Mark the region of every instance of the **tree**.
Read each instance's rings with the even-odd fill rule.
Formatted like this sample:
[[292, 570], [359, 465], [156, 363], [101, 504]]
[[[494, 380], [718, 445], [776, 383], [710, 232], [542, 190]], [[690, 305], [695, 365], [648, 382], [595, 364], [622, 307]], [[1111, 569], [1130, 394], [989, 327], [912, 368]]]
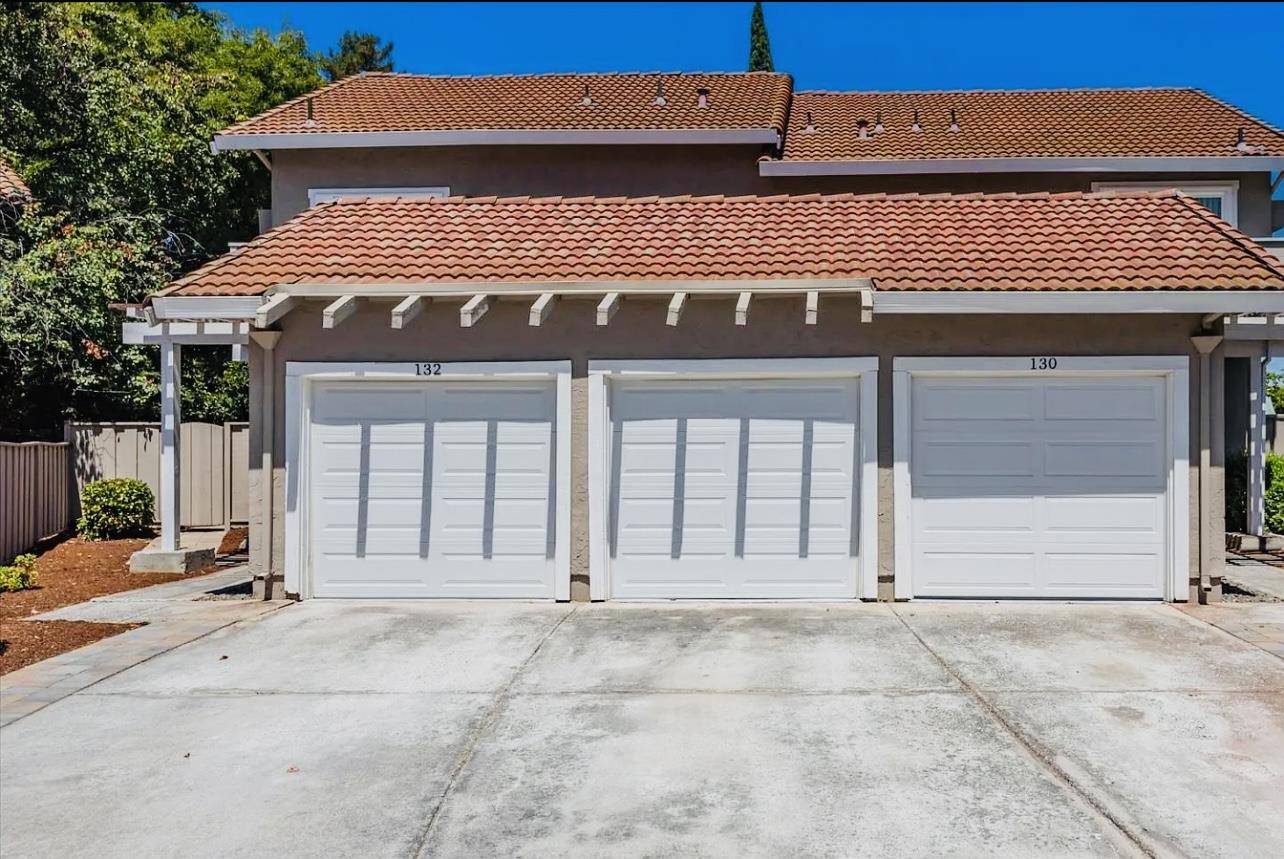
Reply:
[[[187, 3], [4, 3], [0, 15], [0, 116], [5, 117], [2, 157], [16, 167], [32, 189], [34, 201], [16, 222], [5, 221], [0, 230], [0, 438], [58, 437], [64, 416], [137, 420], [158, 414], [157, 357], [153, 348], [120, 345], [121, 316], [107, 305], [140, 300], [175, 276], [226, 250], [228, 240], [249, 238], [257, 231], [256, 209], [268, 204], [268, 174], [252, 155], [212, 155], [208, 140], [217, 130], [322, 84], [317, 62], [299, 33], [245, 33], [229, 28], [221, 16]], [[201, 377], [184, 396], [185, 418], [244, 417], [243, 367], [228, 367], [229, 349], [185, 352], [184, 380]]]
[[754, 5], [751, 17], [749, 58], [748, 71], [774, 71], [774, 64], [772, 58], [770, 44], [761, 1], [759, 0]]
[[373, 34], [348, 31], [341, 36], [338, 46], [319, 57], [319, 63], [322, 71], [329, 80], [333, 81], [365, 71], [387, 72], [394, 70], [391, 55], [394, 47], [392, 41], [380, 47], [381, 38]]
[[1276, 372], [1266, 372], [1266, 392], [1272, 403], [1276, 414], [1284, 415], [1284, 373]]

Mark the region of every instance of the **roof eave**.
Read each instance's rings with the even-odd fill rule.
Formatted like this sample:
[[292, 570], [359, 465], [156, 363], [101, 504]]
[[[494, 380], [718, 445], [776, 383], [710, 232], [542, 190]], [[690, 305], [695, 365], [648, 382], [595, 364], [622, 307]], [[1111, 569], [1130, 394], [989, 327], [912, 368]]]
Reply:
[[815, 160], [764, 160], [759, 162], [759, 175], [764, 176], [879, 175], [973, 173], [1080, 172], [1187, 172], [1196, 173], [1219, 172], [1261, 172], [1284, 171], [1284, 156], [1246, 156], [1167, 157], [1160, 156], [1132, 157], [1030, 157], [996, 158]]
[[746, 128], [742, 129], [518, 129], [445, 131], [329, 132], [245, 133], [214, 135], [211, 147], [213, 151], [343, 148], [502, 145], [759, 144], [778, 145], [780, 134], [775, 128]]

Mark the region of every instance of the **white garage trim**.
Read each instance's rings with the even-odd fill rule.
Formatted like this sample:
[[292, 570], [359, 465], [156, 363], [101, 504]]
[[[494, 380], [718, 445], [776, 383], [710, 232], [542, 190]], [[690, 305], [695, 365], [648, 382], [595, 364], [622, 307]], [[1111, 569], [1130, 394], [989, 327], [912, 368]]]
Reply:
[[858, 543], [857, 598], [872, 599], [877, 598], [878, 441], [877, 437], [878, 361], [876, 357], [848, 358], [816, 358], [589, 361], [588, 435], [590, 554], [590, 599], [605, 600], [611, 592], [607, 512], [610, 501], [610, 437], [612, 430], [608, 384], [609, 380], [706, 379], [858, 378], [860, 391], [859, 416], [859, 478]]
[[555, 600], [570, 599], [571, 444], [571, 361], [422, 363], [391, 362], [286, 362], [285, 376], [285, 471], [286, 493], [284, 549], [285, 590], [305, 598], [311, 597], [311, 577], [307, 562], [309, 547], [306, 474], [308, 427], [313, 384], [318, 382], [350, 380], [443, 382], [448, 381], [489, 380], [504, 381], [549, 379], [556, 384], [556, 491], [554, 567]]
[[[908, 600], [914, 596], [911, 466], [912, 428], [912, 378], [923, 376], [1000, 376], [1029, 378], [1163, 376], [1166, 384], [1168, 436], [1167, 522], [1168, 546], [1164, 598], [1180, 602], [1188, 599], [1190, 512], [1189, 483], [1189, 413], [1190, 397], [1188, 356], [1130, 356], [1112, 357], [1026, 356], [997, 358], [895, 358], [893, 366], [895, 598]], [[1043, 370], [1050, 358], [1055, 358], [1055, 367]]]

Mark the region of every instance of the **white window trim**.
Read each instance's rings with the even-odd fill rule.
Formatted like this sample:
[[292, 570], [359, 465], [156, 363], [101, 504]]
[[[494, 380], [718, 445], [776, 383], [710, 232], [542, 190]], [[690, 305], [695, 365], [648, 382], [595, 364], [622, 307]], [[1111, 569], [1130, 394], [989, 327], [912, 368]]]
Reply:
[[[913, 599], [911, 450], [912, 440], [912, 379], [921, 376], [970, 376], [979, 374], [1010, 377], [1100, 377], [1161, 376], [1166, 379], [1169, 462], [1167, 488], [1168, 574], [1165, 578], [1164, 599], [1171, 601], [1189, 600], [1190, 559], [1189, 420], [1190, 398], [1190, 360], [1189, 356], [1058, 357], [1056, 370], [1030, 371], [1031, 356], [1000, 358], [893, 358], [893, 446], [894, 591], [896, 600]], [[1200, 519], [1208, 512], [1199, 510]]]
[[878, 553], [878, 357], [852, 357], [848, 358], [819, 358], [589, 361], [589, 451], [590, 599], [596, 601], [610, 598], [610, 571], [606, 512], [609, 508], [610, 442], [611, 431], [609, 385], [611, 379], [703, 379], [846, 378], [857, 377], [860, 386], [859, 449], [860, 473], [856, 599], [877, 599]]
[[570, 600], [571, 554], [571, 361], [504, 362], [459, 362], [434, 364], [437, 375], [420, 375], [415, 362], [287, 362], [285, 372], [285, 506], [284, 569], [285, 591], [306, 599], [312, 597], [312, 578], [308, 558], [307, 462], [308, 426], [314, 382], [345, 380], [412, 381], [427, 383], [468, 380], [554, 380], [556, 385], [556, 489], [554, 579], [554, 600]]
[[1238, 202], [1239, 180], [1234, 180], [1196, 182], [1174, 181], [1113, 182], [1107, 181], [1091, 182], [1091, 191], [1119, 191], [1123, 192], [1164, 190], [1169, 189], [1178, 191], [1189, 196], [1218, 197], [1222, 200], [1222, 219], [1234, 227], [1238, 227]]
[[339, 187], [309, 188], [308, 193], [309, 207], [315, 206], [322, 202], [331, 202], [344, 198], [358, 198], [363, 197], [386, 198], [398, 197], [411, 198], [444, 198], [450, 195], [449, 186], [420, 186], [418, 187]]

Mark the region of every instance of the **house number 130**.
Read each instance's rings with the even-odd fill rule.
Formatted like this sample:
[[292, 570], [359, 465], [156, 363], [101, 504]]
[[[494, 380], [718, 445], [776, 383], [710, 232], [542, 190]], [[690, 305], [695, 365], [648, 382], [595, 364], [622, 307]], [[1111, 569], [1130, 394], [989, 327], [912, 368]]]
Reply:
[[1030, 370], [1055, 370], [1057, 367], [1057, 359], [1054, 357], [1031, 357]]

